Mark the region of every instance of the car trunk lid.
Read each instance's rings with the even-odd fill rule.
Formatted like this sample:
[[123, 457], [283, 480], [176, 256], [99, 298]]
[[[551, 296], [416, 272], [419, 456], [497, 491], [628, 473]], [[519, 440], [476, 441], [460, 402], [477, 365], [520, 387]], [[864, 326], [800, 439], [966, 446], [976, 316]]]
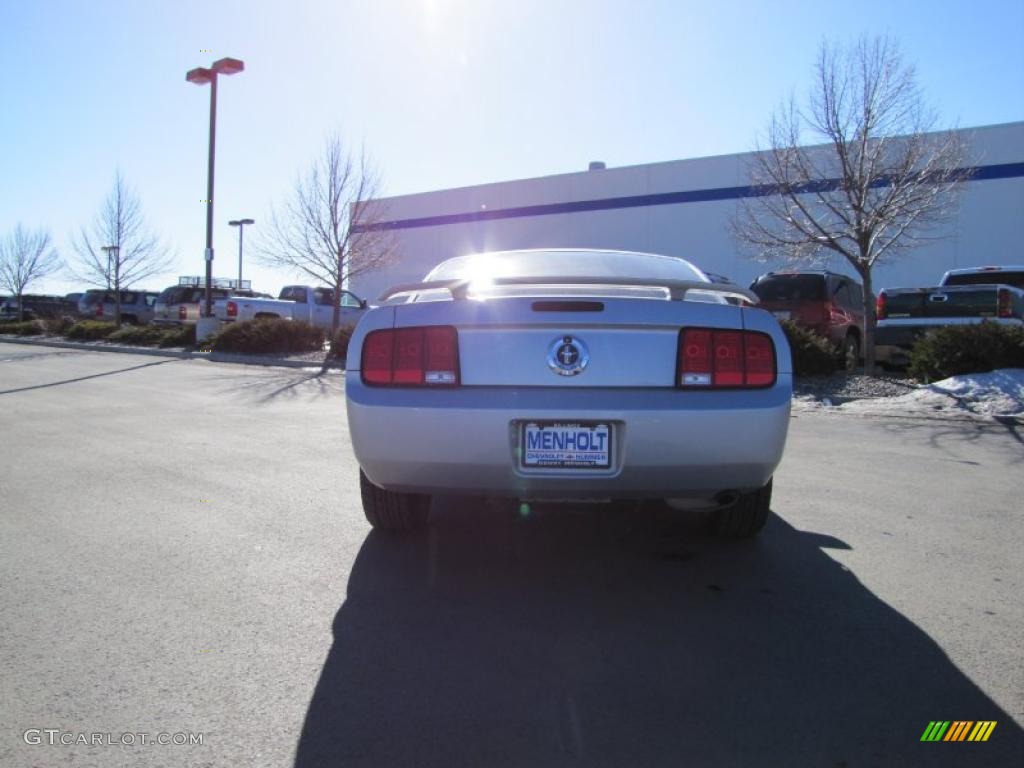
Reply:
[[691, 301], [669, 301], [662, 298], [567, 296], [498, 297], [481, 300], [436, 301], [396, 305], [395, 326], [452, 325], [458, 330], [460, 379], [462, 386], [577, 387], [670, 387], [675, 385], [679, 335], [681, 327], [742, 328], [741, 308], [732, 305]]

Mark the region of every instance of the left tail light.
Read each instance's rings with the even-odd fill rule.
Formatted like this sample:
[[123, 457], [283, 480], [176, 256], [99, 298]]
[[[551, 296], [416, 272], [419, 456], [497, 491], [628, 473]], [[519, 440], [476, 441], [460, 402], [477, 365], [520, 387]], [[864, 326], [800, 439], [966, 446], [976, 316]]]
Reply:
[[687, 328], [680, 333], [678, 358], [677, 384], [682, 387], [699, 389], [771, 387], [775, 382], [777, 370], [774, 344], [770, 336], [764, 333], [738, 330]]
[[95, 312], [95, 317], [104, 317], [103, 303], [98, 303]]
[[361, 362], [361, 378], [365, 384], [380, 386], [455, 386], [459, 385], [458, 337], [456, 329], [450, 326], [433, 326], [377, 330], [370, 332], [363, 342]]
[[187, 308], [183, 305], [179, 305], [178, 314], [178, 320], [187, 320]]
[[226, 307], [227, 316], [230, 318], [237, 318], [238, 314], [238, 304], [233, 301], [228, 301]]

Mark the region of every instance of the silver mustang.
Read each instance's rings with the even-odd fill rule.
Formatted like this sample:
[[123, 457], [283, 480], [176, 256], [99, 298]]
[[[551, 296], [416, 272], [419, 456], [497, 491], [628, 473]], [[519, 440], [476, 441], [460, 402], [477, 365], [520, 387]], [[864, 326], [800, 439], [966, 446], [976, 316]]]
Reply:
[[714, 283], [684, 259], [650, 254], [594, 250], [531, 250], [476, 254], [443, 261], [421, 283], [396, 286], [381, 296], [382, 305], [366, 313], [355, 330], [348, 350], [346, 391], [349, 429], [358, 462], [364, 511], [372, 526], [392, 530], [415, 529], [425, 523], [431, 494], [467, 494], [547, 500], [667, 499], [673, 508], [709, 510], [720, 535], [752, 537], [764, 526], [769, 512], [772, 476], [782, 456], [788, 427], [792, 384], [791, 358], [786, 338], [772, 314], [753, 307], [757, 296], [733, 284]]

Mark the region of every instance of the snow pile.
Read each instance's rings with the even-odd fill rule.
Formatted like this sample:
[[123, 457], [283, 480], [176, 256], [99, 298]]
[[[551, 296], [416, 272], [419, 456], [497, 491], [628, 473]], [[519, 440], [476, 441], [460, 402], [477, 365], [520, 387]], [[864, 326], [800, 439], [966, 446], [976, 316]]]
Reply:
[[1024, 369], [1015, 368], [951, 377], [929, 385], [924, 385], [909, 393], [898, 397], [857, 400], [837, 406], [837, 410], [853, 413], [863, 413], [931, 415], [971, 414], [985, 416], [1024, 416]]

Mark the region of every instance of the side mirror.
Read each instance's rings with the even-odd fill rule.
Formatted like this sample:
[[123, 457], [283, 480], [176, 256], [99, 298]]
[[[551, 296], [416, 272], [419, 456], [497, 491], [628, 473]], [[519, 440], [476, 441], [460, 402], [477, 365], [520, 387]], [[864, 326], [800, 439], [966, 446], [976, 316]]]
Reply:
[[364, 299], [360, 299], [359, 302], [360, 308], [365, 309], [368, 307], [368, 301]]

